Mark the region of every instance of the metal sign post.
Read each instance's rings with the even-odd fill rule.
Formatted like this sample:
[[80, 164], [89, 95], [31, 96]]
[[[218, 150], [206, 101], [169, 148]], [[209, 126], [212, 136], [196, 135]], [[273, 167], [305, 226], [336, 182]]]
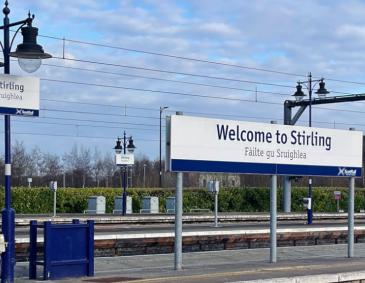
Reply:
[[[354, 204], [355, 184], [355, 178], [352, 176], [349, 181], [349, 186], [348, 207], [348, 257], [351, 258], [354, 256]], [[354, 131], [355, 129], [350, 127], [349, 131]]]
[[181, 270], [182, 268], [182, 201], [183, 195], [182, 191], [183, 183], [183, 173], [179, 172], [177, 173], [176, 174], [176, 181], [175, 204], [175, 243], [174, 250], [175, 254], [174, 261], [174, 266], [175, 270]]
[[349, 186], [348, 207], [348, 257], [350, 258], [354, 256], [354, 200], [355, 182], [355, 178], [351, 177], [349, 181]]
[[54, 191], [53, 192], [53, 217], [56, 217], [56, 213], [57, 197], [57, 181], [51, 181], [49, 185], [50, 190]]
[[[174, 266], [175, 270], [181, 270], [182, 268], [182, 222], [183, 206], [182, 202], [183, 198], [183, 173], [181, 172], [177, 172], [176, 175], [176, 180], [175, 203], [175, 244], [174, 249], [175, 253], [174, 262]], [[183, 113], [181, 112], [176, 112], [177, 115], [183, 115]]]
[[208, 184], [208, 191], [214, 194], [214, 204], [215, 202], [214, 211], [214, 227], [219, 227], [218, 224], [218, 203], [219, 185], [219, 181], [209, 181]]
[[277, 259], [277, 239], [276, 235], [277, 225], [277, 175], [272, 175], [271, 179], [270, 200], [270, 262], [272, 263], [276, 263]]
[[339, 212], [340, 212], [340, 202], [339, 204], [341, 197], [341, 191], [334, 191], [334, 194], [336, 202], [336, 211]]

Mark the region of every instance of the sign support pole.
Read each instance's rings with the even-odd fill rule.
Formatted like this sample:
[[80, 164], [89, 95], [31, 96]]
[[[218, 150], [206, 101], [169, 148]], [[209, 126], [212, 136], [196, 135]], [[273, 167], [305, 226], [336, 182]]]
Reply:
[[56, 217], [56, 206], [57, 198], [57, 194], [56, 190], [53, 190], [54, 195], [53, 208], [53, 217]]
[[348, 257], [351, 258], [354, 256], [354, 199], [355, 183], [355, 179], [354, 177], [350, 177], [349, 187], [348, 208]]
[[175, 270], [181, 270], [182, 268], [182, 192], [183, 176], [183, 172], [179, 172], [175, 174], [177, 179], [176, 182], [175, 203], [175, 253], [174, 264]]
[[[176, 175], [176, 180], [175, 203], [175, 240], [174, 253], [175, 251], [174, 258], [174, 269], [177, 270], [181, 270], [182, 268], [182, 221], [183, 207], [182, 203], [183, 195], [183, 173], [181, 172], [177, 172]], [[177, 115], [181, 115], [184, 113], [180, 112], [176, 112]]]
[[283, 197], [283, 208], [284, 212], [290, 213], [291, 211], [291, 181], [289, 177], [290, 176], [284, 176], [284, 180]]
[[[350, 176], [349, 185], [348, 208], [348, 257], [351, 258], [354, 256], [354, 203], [355, 183], [355, 178]], [[349, 128], [350, 131], [354, 131], [356, 129], [354, 128]]]
[[216, 190], [214, 194], [215, 198], [215, 210], [214, 223], [214, 227], [218, 227], [218, 193]]
[[270, 263], [276, 263], [277, 259], [277, 240], [276, 236], [277, 222], [277, 175], [272, 175], [271, 179], [270, 200]]

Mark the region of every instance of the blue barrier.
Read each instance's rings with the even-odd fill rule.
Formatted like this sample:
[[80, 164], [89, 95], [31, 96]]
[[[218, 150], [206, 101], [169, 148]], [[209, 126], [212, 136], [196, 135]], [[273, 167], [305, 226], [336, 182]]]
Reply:
[[[49, 221], [43, 222], [43, 224], [37, 224], [37, 221], [30, 221], [29, 272], [29, 279], [36, 279], [37, 275], [37, 265], [43, 265], [43, 279], [58, 279], [70, 277], [94, 276], [94, 221], [90, 220], [83, 224], [76, 219], [74, 219], [71, 224], [54, 224]], [[43, 242], [43, 249], [37, 242], [38, 228], [43, 228], [44, 241]], [[38, 261], [37, 251], [43, 251], [43, 261]]]

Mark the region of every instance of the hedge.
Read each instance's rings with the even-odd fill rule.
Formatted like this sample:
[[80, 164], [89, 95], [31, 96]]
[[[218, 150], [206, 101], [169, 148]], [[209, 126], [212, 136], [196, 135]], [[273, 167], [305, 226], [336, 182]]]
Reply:
[[[224, 212], [269, 212], [269, 188], [227, 188], [220, 190], [219, 197], [219, 211]], [[81, 213], [87, 209], [87, 201], [89, 196], [101, 195], [106, 197], [106, 209], [107, 213], [112, 213], [114, 202], [114, 196], [121, 196], [121, 189], [111, 188], [68, 188], [57, 190], [57, 213]], [[36, 214], [51, 213], [53, 209], [53, 193], [47, 188], [27, 188], [20, 187], [12, 189], [12, 205], [16, 213], [27, 214]], [[214, 201], [213, 196], [204, 189], [184, 189], [183, 202], [183, 207], [185, 212], [189, 212], [191, 208], [208, 209], [214, 210]], [[128, 194], [132, 197], [133, 203], [133, 211], [138, 213], [141, 206], [141, 200], [143, 196], [158, 196], [160, 201], [160, 212], [165, 212], [165, 198], [174, 195], [174, 190], [170, 189], [128, 189]], [[336, 203], [334, 199], [333, 188], [313, 188], [313, 208], [315, 212], [336, 212]], [[303, 212], [302, 199], [307, 193], [307, 188], [292, 188], [292, 212]], [[365, 189], [357, 189], [355, 196], [355, 212], [365, 208]], [[340, 203], [340, 207], [345, 211], [347, 210], [347, 188], [341, 188], [342, 196]], [[4, 188], [0, 189], [0, 207], [4, 207]], [[282, 190], [278, 189], [278, 206], [280, 211], [282, 200]]]

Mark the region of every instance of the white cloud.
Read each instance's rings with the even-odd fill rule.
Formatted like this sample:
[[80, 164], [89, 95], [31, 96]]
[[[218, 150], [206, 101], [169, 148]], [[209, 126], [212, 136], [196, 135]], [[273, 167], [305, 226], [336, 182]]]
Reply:
[[239, 31], [232, 27], [224, 23], [220, 22], [210, 22], [206, 23], [203, 23], [197, 27], [200, 32], [205, 33], [211, 36], [235, 36], [239, 35]]
[[[305, 75], [311, 70], [314, 76], [356, 81], [365, 81], [364, 68], [365, 27], [363, 19], [365, 2], [357, 0], [342, 1], [338, 0], [326, 1], [259, 0], [255, 1], [230, 0], [168, 1], [159, 0], [131, 1], [111, 1], [83, 0], [79, 1], [19, 0], [10, 2], [12, 20], [22, 19], [30, 7], [36, 15], [35, 24], [42, 34], [154, 52], [223, 62]], [[170, 106], [170, 110], [232, 114], [262, 117], [265, 122], [269, 116], [282, 118], [282, 103], [288, 97], [258, 93], [258, 99], [278, 103], [274, 105], [214, 100], [184, 96], [128, 90], [42, 82], [42, 97], [50, 97], [122, 105], [140, 106], [157, 109], [162, 105]], [[281, 75], [157, 56], [95, 46], [66, 43], [66, 56], [72, 58], [210, 76], [231, 78], [295, 86], [299, 77]], [[55, 77], [60, 79], [139, 88], [205, 95], [254, 99], [254, 93], [209, 87], [114, 75], [55, 68], [44, 66], [37, 74], [43, 77]], [[93, 69], [101, 71], [132, 74], [197, 83], [217, 85], [263, 91], [270, 91], [291, 94], [293, 89], [287, 88], [188, 76], [134, 69], [66, 61], [50, 60], [53, 64]], [[347, 113], [325, 112], [315, 109], [316, 118], [323, 120], [357, 121], [362, 124], [362, 116]], [[327, 81], [328, 89], [348, 92], [360, 92], [363, 86]], [[39, 40], [46, 49], [59, 56], [62, 52], [62, 41], [40, 38]], [[55, 104], [53, 108], [107, 112], [112, 110], [75, 104]], [[140, 149], [154, 157], [158, 151], [151, 146]], [[113, 133], [95, 130], [94, 134], [112, 135]], [[67, 114], [77, 119], [88, 115]], [[152, 116], [142, 110], [135, 115]], [[147, 122], [142, 118], [133, 118], [138, 122]], [[101, 115], [98, 119], [114, 119]], [[144, 139], [156, 139], [145, 134]], [[338, 108], [352, 108], [346, 105]], [[62, 150], [67, 149], [66, 142]]]

